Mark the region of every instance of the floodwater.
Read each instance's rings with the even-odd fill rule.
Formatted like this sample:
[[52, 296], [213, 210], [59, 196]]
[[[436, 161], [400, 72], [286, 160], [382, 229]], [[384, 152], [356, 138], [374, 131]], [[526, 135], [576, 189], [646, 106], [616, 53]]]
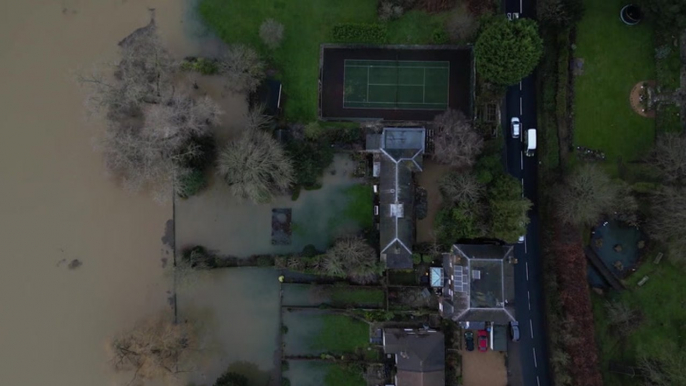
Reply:
[[278, 272], [271, 268], [235, 268], [191, 273], [200, 277], [178, 290], [177, 301], [180, 320], [193, 320], [210, 333], [209, 337], [214, 344], [205, 349], [213, 356], [210, 365], [191, 375], [190, 379], [199, 385], [204, 384], [209, 385], [230, 366], [252, 378], [252, 385], [265, 386], [271, 374], [280, 364], [280, 357], [277, 353], [279, 328], [279, 289]]
[[[191, 31], [198, 24], [188, 19], [189, 4], [180, 0], [23, 0], [4, 2], [0, 18], [0, 125], [3, 134], [0, 143], [0, 228], [3, 264], [0, 272], [0, 385], [32, 385], [79, 386], [110, 385], [119, 380], [110, 371], [104, 348], [107, 337], [129, 326], [137, 319], [169, 308], [167, 296], [170, 285], [161, 260], [170, 256], [161, 239], [172, 216], [172, 205], [156, 205], [148, 195], [128, 195], [103, 173], [101, 156], [92, 150], [92, 139], [101, 129], [101, 122], [84, 120], [83, 101], [85, 92], [74, 82], [74, 73], [80, 69], [88, 70], [94, 63], [115, 59], [118, 41], [149, 20], [148, 8], [155, 8], [160, 34], [176, 57], [195, 54], [199, 49]], [[234, 294], [223, 294], [229, 303]]]
[[[290, 196], [277, 196], [271, 203], [258, 205], [237, 199], [232, 196], [227, 185], [215, 178], [210, 188], [198, 195], [185, 200], [177, 200], [175, 207], [177, 249], [195, 245], [201, 245], [222, 255], [244, 257], [256, 254], [279, 254], [300, 252], [305, 245], [312, 244], [320, 250], [325, 250], [334, 238], [359, 232], [358, 224], [347, 220], [343, 213], [349, 200], [345, 190], [362, 180], [352, 177], [355, 165], [348, 155], [336, 154], [330, 168], [324, 172], [321, 189], [310, 191], [302, 191], [297, 201], [292, 201]], [[271, 245], [272, 208], [292, 208], [292, 237], [290, 245]]]

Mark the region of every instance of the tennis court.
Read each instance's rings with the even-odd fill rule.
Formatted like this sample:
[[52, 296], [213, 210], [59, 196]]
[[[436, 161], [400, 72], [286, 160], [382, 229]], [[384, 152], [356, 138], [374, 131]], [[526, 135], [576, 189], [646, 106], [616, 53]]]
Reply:
[[343, 108], [398, 109], [444, 110], [448, 107], [449, 95], [450, 61], [372, 60], [346, 59], [344, 65], [344, 87]]

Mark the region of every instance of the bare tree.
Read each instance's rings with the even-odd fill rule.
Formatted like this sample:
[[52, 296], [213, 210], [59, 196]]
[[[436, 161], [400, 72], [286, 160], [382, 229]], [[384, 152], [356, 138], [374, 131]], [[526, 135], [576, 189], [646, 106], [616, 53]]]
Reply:
[[139, 322], [131, 329], [113, 337], [108, 343], [107, 347], [112, 357], [112, 365], [116, 371], [133, 371], [133, 377], [129, 384], [140, 379], [152, 379], [175, 380], [180, 373], [184, 373], [194, 369], [195, 364], [202, 352], [197, 334], [193, 325], [187, 322], [181, 323], [173, 323], [170, 319], [161, 314]]
[[[364, 284], [375, 281], [382, 269], [379, 259], [374, 249], [361, 238], [357, 237], [346, 237], [336, 241], [333, 247], [328, 250], [323, 258], [322, 273], [327, 275], [336, 276], [340, 275], [334, 275], [340, 268], [353, 281]], [[336, 272], [326, 270], [335, 266]]]
[[260, 59], [256, 51], [250, 47], [240, 44], [235, 44], [230, 46], [220, 63], [221, 72], [225, 78], [225, 88], [236, 93], [247, 93], [254, 92], [257, 88], [265, 75], [265, 64]]
[[106, 131], [96, 144], [97, 148], [102, 150], [107, 171], [121, 180], [127, 190], [136, 191], [150, 187], [155, 198], [160, 201], [167, 199], [172, 192], [172, 187], [183, 188], [178, 182], [186, 180], [192, 171], [184, 165], [204, 155], [201, 147], [193, 140], [199, 137], [210, 136], [209, 127], [218, 123], [220, 111], [217, 105], [208, 98], [194, 98], [190, 92], [176, 90], [174, 84], [177, 67], [160, 40], [153, 17], [148, 25], [138, 29], [120, 42], [120, 61], [106, 65], [105, 71], [95, 70], [90, 74], [80, 74], [77, 79], [91, 90], [85, 102], [89, 112], [104, 115], [107, 123]]
[[479, 155], [483, 147], [483, 138], [475, 131], [471, 122], [467, 119], [463, 113], [453, 110], [448, 110], [443, 113], [435, 117], [434, 122], [435, 133], [434, 138], [434, 152], [433, 157], [439, 162], [455, 167], [467, 167], [472, 166], [477, 155]]
[[611, 213], [615, 207], [617, 199], [621, 190], [620, 185], [612, 181], [604, 171], [594, 164], [584, 164], [573, 172], [566, 180], [563, 186], [559, 188], [556, 196], [557, 212], [564, 221], [577, 225], [591, 224], [603, 214]]
[[184, 167], [186, 161], [203, 155], [199, 146], [193, 143], [192, 138], [209, 134], [209, 126], [218, 123], [218, 118], [221, 113], [219, 107], [209, 98], [194, 99], [187, 95], [177, 95], [163, 104], [151, 105], [143, 110], [143, 123], [140, 127], [136, 122], [130, 124], [110, 125], [97, 145], [103, 152], [106, 170], [121, 179], [126, 189], [135, 192], [145, 187], [150, 188], [157, 201], [165, 201], [180, 178], [190, 171]]
[[605, 304], [609, 322], [614, 326], [621, 335], [627, 335], [637, 329], [640, 325], [641, 317], [641, 313], [624, 302], [618, 301], [609, 301]]
[[681, 263], [686, 263], [686, 229], [683, 224], [686, 224], [686, 188], [665, 186], [661, 189], [653, 193], [651, 197], [651, 215], [648, 220], [647, 227], [647, 231], [653, 239], [667, 243], [670, 250], [670, 257]]
[[683, 349], [670, 342], [654, 353], [644, 353], [639, 356], [638, 366], [644, 376], [648, 382], [647, 385], [664, 386], [682, 385], [686, 384], [686, 354]]
[[259, 130], [244, 131], [240, 138], [230, 143], [220, 152], [218, 160], [218, 174], [230, 187], [233, 194], [238, 197], [260, 203], [269, 202], [275, 194], [286, 191], [294, 181], [294, 172], [292, 163], [280, 144], [267, 133]]
[[484, 192], [484, 187], [472, 173], [459, 173], [455, 172], [445, 175], [439, 182], [439, 188], [443, 197], [453, 203], [461, 203], [463, 202], [471, 204], [479, 200]]
[[259, 31], [259, 35], [262, 40], [269, 48], [274, 49], [278, 47], [281, 43], [283, 39], [284, 35], [284, 25], [271, 18], [267, 18], [261, 25]]
[[669, 183], [682, 183], [686, 182], [686, 150], [686, 136], [680, 133], [663, 133], [657, 139], [653, 151], [649, 160], [662, 177]]
[[464, 9], [457, 9], [447, 20], [446, 25], [446, 29], [450, 38], [455, 41], [462, 42], [468, 42], [472, 40], [477, 32], [478, 24], [473, 16]]
[[109, 118], [114, 119], [138, 115], [142, 105], [159, 102], [169, 97], [173, 91], [172, 81], [176, 68], [174, 61], [164, 47], [158, 35], [154, 18], [147, 26], [138, 29], [119, 43], [121, 59], [115, 63], [105, 63], [104, 71], [95, 66], [90, 74], [77, 74], [77, 80], [91, 89], [85, 104], [91, 113], [99, 113], [104, 112]]
[[273, 121], [273, 117], [265, 114], [264, 110], [264, 106], [255, 106], [247, 111], [244, 116], [246, 121], [246, 129], [249, 130], [266, 129]]

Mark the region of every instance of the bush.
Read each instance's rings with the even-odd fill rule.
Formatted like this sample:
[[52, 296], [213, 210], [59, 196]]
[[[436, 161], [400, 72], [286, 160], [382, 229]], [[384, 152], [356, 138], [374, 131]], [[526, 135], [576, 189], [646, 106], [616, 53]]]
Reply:
[[432, 42], [435, 44], [444, 44], [448, 43], [450, 39], [449, 38], [447, 31], [442, 27], [438, 27], [433, 31], [432, 36]]
[[286, 150], [293, 163], [295, 174], [295, 181], [297, 185], [300, 185], [306, 189], [321, 187], [319, 182], [324, 170], [333, 162], [333, 150], [325, 141], [312, 141], [306, 140], [304, 141], [292, 141], [286, 146]]
[[400, 18], [403, 14], [405, 10], [401, 5], [396, 4], [392, 1], [384, 0], [379, 3], [377, 11], [379, 20], [383, 21], [387, 21], [394, 20]]
[[179, 180], [179, 186], [177, 192], [178, 196], [182, 198], [188, 198], [199, 193], [201, 191], [207, 187], [208, 183], [206, 176], [204, 172], [200, 170], [192, 170], [188, 173], [185, 173]]
[[259, 256], [256, 262], [257, 266], [261, 267], [274, 266], [275, 262], [275, 258], [272, 256]]
[[497, 17], [484, 27], [477, 39], [474, 49], [477, 71], [483, 78], [498, 85], [513, 85], [532, 72], [541, 58], [543, 50], [543, 43], [538, 33], [537, 23], [531, 19], [520, 18], [510, 22], [504, 17]]
[[474, 17], [469, 13], [462, 11], [458, 11], [453, 13], [447, 21], [446, 26], [448, 37], [453, 40], [459, 42], [471, 42], [478, 28], [478, 24]]
[[219, 65], [217, 60], [213, 59], [189, 57], [182, 62], [180, 68], [185, 71], [194, 71], [199, 73], [203, 75], [214, 75], [219, 73]]
[[284, 35], [284, 25], [275, 20], [270, 18], [264, 21], [261, 25], [259, 31], [259, 35], [262, 40], [269, 48], [274, 49], [278, 47], [281, 43], [283, 39]]
[[385, 43], [388, 39], [388, 33], [386, 27], [380, 24], [350, 23], [342, 23], [334, 25], [333, 30], [333, 39], [335, 42], [348, 43]]

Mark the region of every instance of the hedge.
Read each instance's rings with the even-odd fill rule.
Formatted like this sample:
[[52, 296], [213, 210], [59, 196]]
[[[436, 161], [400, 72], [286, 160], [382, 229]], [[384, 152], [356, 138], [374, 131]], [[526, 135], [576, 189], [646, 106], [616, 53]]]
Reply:
[[340, 23], [333, 26], [333, 37], [334, 41], [344, 43], [385, 43], [388, 39], [388, 32], [385, 26], [380, 24], [352, 23]]

